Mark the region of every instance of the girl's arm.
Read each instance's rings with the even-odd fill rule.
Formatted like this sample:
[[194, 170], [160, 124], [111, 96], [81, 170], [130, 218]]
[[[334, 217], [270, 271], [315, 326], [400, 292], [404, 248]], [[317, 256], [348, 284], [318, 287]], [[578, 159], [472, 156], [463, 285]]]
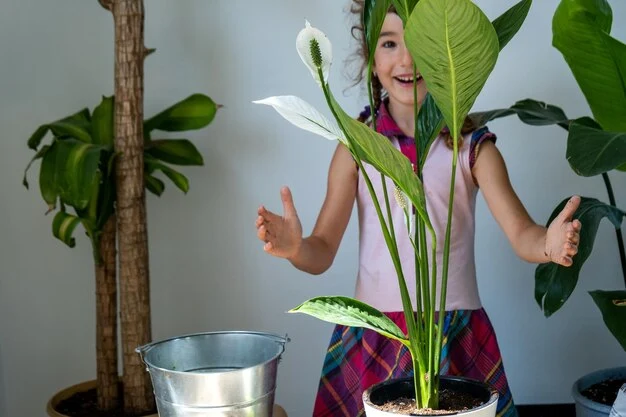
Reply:
[[288, 259], [297, 269], [313, 274], [320, 274], [326, 271], [331, 265], [334, 259], [350, 218], [356, 195], [358, 180], [358, 173], [356, 165], [350, 153], [344, 145], [338, 144], [330, 165], [329, 172], [326, 197], [311, 235], [302, 239], [302, 230], [289, 189], [285, 187], [281, 190], [281, 196], [284, 212], [283, 216], [276, 215], [263, 207], [259, 207], [257, 222], [257, 234], [260, 239], [265, 242], [264, 250], [270, 254]]
[[481, 144], [480, 152], [473, 168], [473, 174], [482, 192], [490, 210], [507, 237], [516, 253], [519, 257], [529, 262], [538, 263], [545, 263], [551, 261], [566, 266], [572, 265], [572, 257], [578, 252], [579, 232], [582, 224], [577, 220], [572, 221], [572, 217], [580, 202], [580, 198], [576, 196], [569, 201], [562, 211], [547, 228], [537, 224], [532, 220], [513, 189], [509, 179], [504, 160], [493, 142], [487, 140]]

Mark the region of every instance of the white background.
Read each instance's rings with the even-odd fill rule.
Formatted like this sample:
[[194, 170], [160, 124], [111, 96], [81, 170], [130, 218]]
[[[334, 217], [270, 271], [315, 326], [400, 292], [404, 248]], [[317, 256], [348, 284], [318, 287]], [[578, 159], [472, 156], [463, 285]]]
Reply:
[[[192, 184], [187, 197], [169, 184], [162, 198], [148, 197], [153, 337], [159, 339], [194, 332], [227, 329], [248, 329], [288, 334], [291, 339], [279, 368], [277, 399], [293, 417], [310, 415], [321, 366], [332, 325], [284, 312], [310, 297], [328, 294], [352, 295], [357, 263], [357, 224], [354, 215], [333, 267], [323, 276], [309, 276], [294, 269], [288, 262], [265, 255], [255, 237], [255, 211], [261, 203], [280, 210], [279, 187], [291, 185], [306, 234], [311, 230], [325, 193], [325, 176], [334, 144], [291, 126], [270, 109], [250, 101], [278, 94], [296, 94], [325, 111], [322, 94], [295, 52], [295, 38], [306, 18], [329, 35], [335, 51], [330, 83], [346, 110], [355, 116], [366, 100], [361, 88], [348, 88], [344, 60], [352, 51], [346, 0], [182, 1], [151, 0], [146, 2], [146, 45], [158, 50], [146, 60], [145, 105], [147, 117], [194, 92], [206, 93], [225, 106], [207, 129], [185, 135], [197, 144], [205, 159], [205, 167], [184, 169]], [[37, 126], [98, 103], [101, 96], [113, 94], [113, 25], [111, 16], [95, 1], [4, 0], [0, 20], [0, 120], [3, 148], [0, 154], [0, 266], [0, 417], [43, 417], [46, 400], [55, 392], [71, 384], [94, 378], [94, 282], [89, 243], [81, 231], [77, 232], [78, 247], [70, 250], [50, 235], [51, 216], [43, 216], [46, 208], [38, 192], [36, 168], [30, 173], [31, 191], [21, 186], [22, 171], [32, 155], [25, 142]], [[547, 320], [534, 302], [534, 266], [517, 259], [480, 197], [477, 208], [477, 267], [482, 300], [496, 328], [514, 398], [518, 404], [570, 402], [571, 382], [589, 370], [624, 364], [625, 354], [610, 335], [586, 290], [623, 288], [614, 233], [606, 221], [601, 225], [594, 252], [583, 269], [580, 285], [563, 309]], [[558, 1], [542, 0], [534, 3], [523, 29], [505, 49], [474, 110], [507, 107], [519, 99], [529, 97], [560, 105], [571, 118], [589, 114], [588, 108], [560, 53], [551, 46], [551, 19]], [[575, 193], [606, 199], [601, 178], [577, 178], [565, 161], [565, 133], [558, 127], [533, 128], [512, 117], [489, 125], [499, 135], [498, 145], [507, 162], [512, 182], [531, 215], [543, 224], [560, 199]], [[613, 0], [615, 37], [626, 40], [626, 4]], [[477, 0], [491, 20], [513, 4], [514, 0]], [[618, 200], [625, 208], [624, 177], [612, 174]]]

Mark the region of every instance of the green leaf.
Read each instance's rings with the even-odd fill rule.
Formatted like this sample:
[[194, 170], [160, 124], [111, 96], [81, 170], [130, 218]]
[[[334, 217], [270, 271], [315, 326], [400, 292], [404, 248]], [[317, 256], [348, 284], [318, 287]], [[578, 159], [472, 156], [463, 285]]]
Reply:
[[369, 62], [373, 62], [376, 48], [381, 29], [391, 4], [391, 0], [365, 0], [363, 8], [364, 32], [366, 42], [368, 50]]
[[[27, 143], [30, 149], [36, 150], [46, 134], [55, 123], [61, 123], [61, 127], [59, 131], [57, 128], [55, 135], [59, 136], [63, 136], [64, 129], [70, 129], [71, 131], [71, 126], [74, 126], [79, 135], [84, 139], [86, 132], [88, 134], [90, 123], [90, 115], [89, 110], [85, 108], [78, 112], [51, 124], [45, 124], [37, 128], [37, 129], [29, 139]], [[70, 128], [66, 127], [70, 125]]]
[[427, 94], [420, 108], [418, 115], [418, 127], [419, 135], [417, 143], [419, 159], [418, 166], [423, 167], [429, 151], [430, 147], [441, 131], [445, 123], [443, 116], [431, 95]]
[[570, 122], [562, 109], [553, 105], [531, 99], [527, 99], [516, 102], [511, 108], [493, 110], [471, 113], [469, 116], [476, 126], [482, 126], [492, 120], [516, 114], [524, 123], [535, 126], [541, 126], [557, 124], [567, 130]]
[[58, 154], [58, 140], [55, 140], [45, 153], [42, 158], [39, 175], [39, 186], [42, 197], [50, 209], [55, 208], [59, 193], [57, 183], [58, 179], [59, 169], [57, 166]]
[[146, 157], [144, 161], [146, 167], [145, 171], [150, 174], [157, 170], [159, 170], [165, 174], [179, 189], [185, 193], [187, 193], [189, 189], [189, 181], [184, 175], [159, 161], [159, 160], [150, 157]]
[[114, 144], [114, 96], [109, 97], [103, 97], [101, 103], [94, 109], [91, 123], [92, 129], [93, 143], [96, 144], [107, 145], [112, 147]]
[[405, 24], [410, 16], [419, 0], [391, 0], [395, 8], [396, 12], [400, 17]]
[[[57, 192], [63, 203], [71, 206], [78, 210], [85, 209], [90, 199], [96, 192], [93, 187], [100, 187], [101, 169], [100, 162], [103, 152], [111, 152], [110, 148], [100, 145], [88, 144], [72, 139], [56, 140], [52, 146], [55, 150], [54, 172], [46, 171], [46, 176], [51, 176]], [[52, 149], [50, 149], [44, 159], [44, 163], [48, 158]]]
[[397, 149], [393, 145], [388, 138], [374, 131], [366, 125], [350, 117], [331, 95], [331, 105], [341, 124], [352, 139], [351, 145], [355, 146], [354, 151], [357, 157], [370, 164], [378, 171], [394, 181], [407, 195], [409, 199], [416, 208], [421, 218], [425, 221], [427, 225], [431, 225], [426, 209], [423, 185], [413, 170], [410, 161]]
[[469, 0], [421, 0], [416, 6], [407, 23], [405, 31], [405, 41], [416, 65], [426, 82], [429, 91], [443, 115], [454, 138], [459, 134], [465, 118], [483, 87], [496, 62], [499, 49], [498, 39], [494, 27], [481, 10]]
[[162, 161], [178, 165], [194, 165], [199, 166], [203, 165], [203, 158], [193, 143], [186, 139], [162, 139], [151, 141], [149, 145], [146, 146], [146, 153]]
[[216, 113], [218, 107], [209, 96], [201, 94], [194, 94], [175, 104], [149, 119], [144, 122], [144, 129], [148, 132], [153, 130], [174, 131], [181, 131], [201, 129], [209, 124], [213, 119]]
[[[580, 270], [592, 251], [600, 221], [606, 217], [616, 228], [620, 227], [625, 213], [621, 210], [593, 198], [582, 197], [581, 203], [573, 218], [579, 219], [583, 225], [581, 229], [577, 255], [573, 257], [573, 266], [566, 267], [551, 263], [541, 264], [536, 268], [535, 277], [535, 299], [544, 312], [546, 318], [561, 308], [573, 291], [578, 281]], [[547, 225], [560, 213], [569, 199], [569, 197], [560, 203], [551, 215]]]
[[620, 344], [625, 351], [626, 349], [626, 291], [622, 290], [618, 291], [603, 291], [597, 290], [589, 292], [602, 314], [604, 322], [610, 331]]
[[626, 45], [609, 36], [612, 23], [612, 13], [609, 3], [605, 0], [562, 0], [553, 17], [553, 45], [562, 53], [590, 106], [595, 119], [600, 123], [604, 130], [622, 132], [626, 130]]
[[626, 162], [626, 132], [608, 132], [587, 126], [575, 120], [570, 126], [567, 146], [566, 157], [572, 168], [578, 175], [587, 176], [587, 177], [597, 175], [614, 169]]
[[44, 145], [35, 155], [27, 165], [25, 169], [22, 183], [28, 190], [29, 186], [27, 179], [27, 173], [33, 163], [38, 159], [43, 158], [43, 157], [46, 153], [50, 147], [50, 145]]
[[49, 129], [48, 125], [43, 125], [38, 127], [36, 131], [32, 134], [27, 143], [28, 147], [36, 151], [38, 147], [41, 142], [49, 130]]
[[410, 343], [407, 338], [399, 327], [388, 317], [381, 312], [370, 306], [358, 300], [352, 298], [340, 296], [321, 296], [306, 301], [299, 306], [289, 311], [291, 313], [303, 313], [324, 321], [346, 326], [367, 328], [373, 330], [386, 337], [397, 340], [406, 346]]
[[502, 50], [515, 35], [518, 32], [526, 18], [532, 4], [532, 0], [522, 0], [508, 10], [494, 21], [492, 23], [497, 34], [499, 43], [499, 49]]
[[80, 225], [81, 219], [75, 216], [69, 214], [65, 212], [61, 211], [56, 214], [53, 220], [52, 225], [52, 231], [54, 236], [63, 242], [68, 246], [72, 248], [75, 246], [75, 240], [73, 236], [74, 230], [79, 223]]
[[144, 175], [145, 185], [148, 191], [158, 196], [161, 196], [164, 190], [165, 186], [163, 181], [153, 176], [146, 173]]

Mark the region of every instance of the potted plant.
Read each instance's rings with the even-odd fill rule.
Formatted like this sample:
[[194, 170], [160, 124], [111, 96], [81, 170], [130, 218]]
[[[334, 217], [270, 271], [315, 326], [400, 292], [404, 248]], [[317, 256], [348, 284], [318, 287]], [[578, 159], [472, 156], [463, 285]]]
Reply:
[[[591, 109], [593, 116], [570, 120], [560, 108], [530, 99], [524, 100], [507, 109], [494, 110], [473, 115], [480, 122], [516, 113], [523, 122], [534, 125], [558, 124], [568, 131], [566, 158], [576, 174], [587, 177], [602, 176], [609, 202], [605, 203], [597, 199], [584, 197], [575, 215], [585, 225], [580, 234], [579, 252], [570, 268], [549, 264], [538, 265], [535, 275], [535, 298], [547, 317], [559, 310], [571, 295], [578, 281], [582, 267], [591, 253], [600, 221], [606, 217], [615, 228], [624, 284], [626, 287], [626, 257], [621, 229], [621, 225], [626, 212], [617, 206], [608, 172], [626, 170], [626, 45], [610, 35], [613, 17], [610, 5], [606, 0], [587, 1], [583, 0], [561, 0], [553, 17], [553, 45], [562, 53]], [[621, 384], [626, 382], [626, 366], [590, 373], [575, 382], [573, 390], [579, 416], [608, 416], [613, 401]], [[600, 310], [606, 326], [626, 351], [626, 289], [590, 291], [590, 295]], [[548, 222], [553, 219], [568, 199], [558, 204]]]
[[[346, 114], [333, 96], [328, 83], [328, 75], [332, 59], [331, 44], [323, 33], [307, 23], [295, 42], [300, 56], [323, 91], [334, 120], [329, 120], [303, 100], [293, 96], [270, 97], [256, 102], [273, 106], [280, 114], [295, 125], [333, 140], [339, 140], [349, 150], [364, 176], [377, 213], [385, 240], [396, 270], [408, 331], [407, 335], [384, 314], [363, 302], [347, 297], [315, 297], [290, 311], [307, 314], [337, 324], [367, 328], [401, 342], [411, 353], [414, 370], [414, 378], [386, 382], [373, 387], [363, 395], [367, 415], [388, 415], [373, 406], [406, 394], [415, 399], [415, 405], [404, 415], [414, 415], [415, 409], [439, 408], [440, 383], [467, 393], [478, 390], [476, 397], [481, 405], [466, 411], [459, 411], [459, 415], [495, 415], [497, 394], [484, 384], [466, 380], [440, 376], [439, 367], [442, 345], [442, 316], [436, 317], [436, 303], [445, 310], [450, 231], [459, 134], [463, 122], [494, 66], [500, 49], [514, 36], [526, 17], [531, 1], [521, 1], [492, 23], [470, 0], [366, 1], [363, 26], [369, 50], [368, 79], [370, 88], [374, 51], [386, 15], [392, 4], [403, 22], [406, 45], [429, 88], [429, 94], [420, 108], [415, 107], [416, 127], [415, 138], [418, 145], [418, 156], [424, 160], [430, 147], [445, 123], [450, 129], [454, 144], [450, 199], [446, 235], [437, 237], [427, 212], [421, 172], [415, 173], [408, 159], [384, 136]], [[414, 245], [416, 264], [417, 307], [414, 311], [400, 261], [394, 228], [387, 220], [390, 204], [399, 204], [405, 214], [408, 233]], [[382, 176], [391, 179], [396, 187], [392, 190], [384, 189], [384, 204], [379, 204], [379, 198], [363, 168], [365, 163], [372, 165]], [[425, 242], [428, 237], [435, 249], [437, 239], [445, 239], [442, 265], [437, 265], [435, 250], [429, 251]], [[437, 291], [437, 269], [442, 268], [442, 291]], [[390, 201], [388, 194], [394, 194], [396, 202]], [[449, 31], [461, 27], [463, 31]]]
[[[28, 146], [36, 152], [32, 162], [40, 159], [39, 187], [49, 212], [58, 210], [52, 221], [53, 235], [72, 248], [75, 244], [74, 230], [81, 223], [92, 244], [96, 283], [96, 345], [97, 379], [68, 388], [55, 395], [48, 404], [48, 414], [54, 416], [71, 415], [69, 411], [59, 409], [59, 402], [73, 398], [79, 406], [89, 405], [96, 409], [90, 415], [106, 414], [122, 408], [128, 417], [154, 412], [154, 400], [149, 378], [135, 348], [151, 341], [147, 240], [145, 212], [145, 189], [160, 196], [164, 189], [164, 182], [155, 175], [160, 171], [185, 193], [189, 187], [187, 178], [169, 165], [202, 165], [203, 159], [194, 145], [186, 139], [161, 139], [152, 137], [158, 131], [178, 132], [203, 128], [211, 122], [218, 107], [209, 97], [196, 93], [144, 121], [143, 114], [143, 59], [153, 51], [143, 47], [143, 0], [99, 0], [100, 4], [112, 12], [115, 24], [115, 97], [106, 97], [91, 111], [85, 109], [63, 118], [40, 126], [28, 140]], [[118, 376], [118, 310], [120, 317], [123, 353], [123, 376]], [[97, 400], [85, 396], [84, 392], [95, 388]], [[50, 144], [41, 143], [50, 132]], [[118, 287], [121, 305], [117, 306]], [[24, 185], [29, 186], [25, 176]]]

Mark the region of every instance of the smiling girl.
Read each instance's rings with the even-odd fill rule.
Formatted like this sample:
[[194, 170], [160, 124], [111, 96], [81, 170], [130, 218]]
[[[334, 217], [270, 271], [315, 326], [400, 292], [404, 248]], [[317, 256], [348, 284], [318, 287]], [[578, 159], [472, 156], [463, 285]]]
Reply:
[[[477, 190], [481, 190], [488, 207], [520, 258], [533, 263], [553, 262], [569, 267], [578, 249], [580, 222], [571, 219], [581, 199], [573, 197], [558, 217], [546, 229], [533, 221], [512, 188], [503, 159], [495, 145], [496, 136], [485, 127], [474, 126], [467, 120], [462, 131], [455, 186], [450, 256], [441, 369], [441, 374], [460, 375], [487, 382], [499, 391], [498, 416], [516, 416], [495, 333], [479, 297], [474, 259], [475, 205]], [[330, 164], [326, 197], [311, 235], [305, 238], [289, 188], [280, 189], [284, 214], [274, 214], [261, 205], [256, 222], [257, 234], [267, 253], [287, 259], [298, 269], [314, 274], [322, 274], [331, 266], [349, 221], [354, 203], [357, 202], [359, 218], [359, 268], [356, 283], [355, 297], [383, 311], [406, 333], [406, 327], [395, 272], [369, 192], [354, 160], [345, 146], [339, 143]], [[398, 342], [370, 330], [337, 325], [331, 337], [313, 412], [314, 417], [363, 416], [362, 394], [369, 386], [387, 379], [413, 375], [410, 353]], [[417, 99], [421, 104], [427, 93], [427, 87], [418, 70], [414, 79], [412, 59], [404, 43], [403, 24], [392, 8], [385, 19], [375, 53], [373, 84], [377, 132], [387, 136], [417, 168], [414, 132], [414, 85], [417, 85]], [[452, 153], [449, 133], [445, 128], [431, 147], [421, 171], [423, 175], [429, 215], [438, 236], [443, 236], [447, 222]], [[391, 211], [405, 276], [415, 276], [414, 252], [403, 222], [404, 214], [400, 206], [392, 204]], [[351, 30], [360, 44], [360, 58], [367, 63], [367, 49], [360, 24]], [[364, 165], [378, 195], [383, 196], [380, 175], [372, 166]], [[352, 12], [362, 18], [363, 0], [353, 0]], [[358, 119], [371, 125], [371, 110], [367, 106]], [[444, 239], [438, 239], [438, 260], [440, 264]], [[415, 294], [415, 283], [408, 279], [409, 294]], [[365, 63], [356, 77], [357, 83], [363, 80]]]

